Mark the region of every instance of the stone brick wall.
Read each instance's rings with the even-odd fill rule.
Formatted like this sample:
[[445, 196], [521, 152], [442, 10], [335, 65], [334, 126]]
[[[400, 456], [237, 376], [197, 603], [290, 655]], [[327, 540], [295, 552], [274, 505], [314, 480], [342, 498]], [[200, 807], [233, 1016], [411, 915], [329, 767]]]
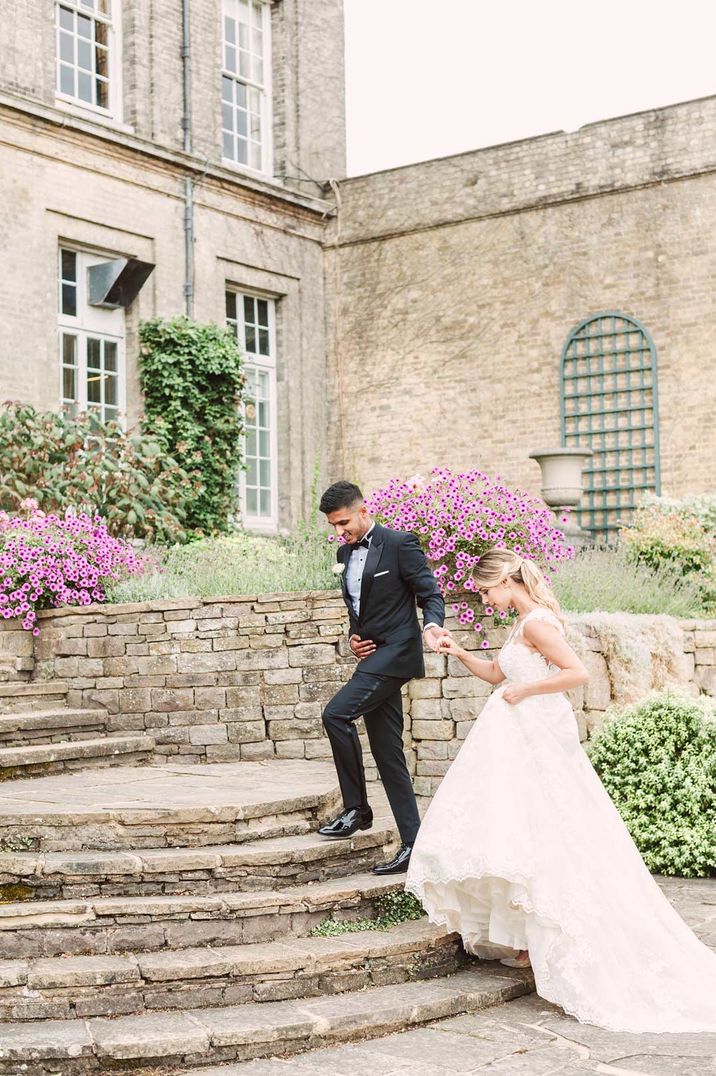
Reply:
[[585, 317], [611, 309], [638, 317], [652, 334], [658, 354], [663, 489], [671, 495], [712, 490], [716, 427], [712, 420], [714, 394], [705, 391], [716, 347], [716, 324], [710, 313], [716, 251], [703, 224], [716, 213], [716, 97], [589, 125], [572, 134], [558, 133], [346, 180], [340, 184], [340, 209], [327, 244], [326, 279], [331, 298], [333, 471], [373, 488], [395, 474], [405, 476], [439, 465], [468, 469], [477, 465], [537, 493], [541, 474], [529, 451], [560, 444], [559, 361], [569, 331]]
[[[347, 647], [345, 609], [337, 592], [310, 592], [198, 600], [193, 599], [51, 611], [40, 614], [41, 634], [34, 647], [34, 678], [66, 681], [70, 707], [103, 707], [111, 714], [107, 730], [148, 730], [157, 739], [157, 758], [190, 762], [331, 757], [321, 722], [321, 708], [352, 672], [355, 662]], [[609, 704], [636, 701], [653, 689], [675, 684], [683, 693], [716, 695], [716, 621], [677, 621], [665, 617], [594, 614], [568, 617], [568, 634], [590, 670], [591, 682], [571, 695], [582, 740], [600, 725]], [[425, 679], [412, 681], [404, 690], [406, 752], [420, 794], [431, 794], [454, 757], [491, 690], [453, 658], [427, 653]], [[31, 665], [28, 636], [0, 622], [0, 665], [9, 668], [13, 654], [21, 661], [17, 677], [27, 676]], [[466, 648], [477, 646], [477, 637], [448, 622]], [[503, 630], [489, 636], [494, 649], [503, 643]]]

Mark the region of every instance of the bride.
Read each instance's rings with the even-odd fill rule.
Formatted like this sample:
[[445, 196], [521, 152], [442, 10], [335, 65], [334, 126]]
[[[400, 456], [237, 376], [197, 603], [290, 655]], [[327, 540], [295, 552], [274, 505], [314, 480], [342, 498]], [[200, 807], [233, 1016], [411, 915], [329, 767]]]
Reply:
[[503, 611], [512, 607], [519, 615], [497, 659], [488, 661], [460, 648], [449, 634], [441, 638], [439, 652], [456, 656], [471, 673], [496, 686], [431, 802], [414, 846], [405, 888], [419, 897], [432, 921], [460, 933], [469, 953], [515, 967], [532, 966], [538, 993], [581, 1021], [619, 1032], [716, 1032], [716, 955], [699, 941], [667, 901], [644, 864], [628, 832], [579, 743], [575, 715], [563, 692], [588, 680], [587, 670], [566, 641], [558, 604], [537, 566], [510, 551], [493, 549], [482, 556], [471, 576], [483, 602]]

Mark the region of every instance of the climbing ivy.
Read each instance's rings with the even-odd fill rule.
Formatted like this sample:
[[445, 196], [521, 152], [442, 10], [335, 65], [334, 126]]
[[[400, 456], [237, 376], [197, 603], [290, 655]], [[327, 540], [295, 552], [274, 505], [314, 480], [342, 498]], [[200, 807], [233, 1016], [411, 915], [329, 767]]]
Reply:
[[144, 430], [153, 434], [164, 450], [186, 470], [198, 474], [200, 481], [199, 491], [189, 507], [187, 525], [195, 535], [225, 533], [235, 513], [237, 476], [241, 465], [242, 401], [246, 383], [240, 352], [233, 333], [218, 326], [198, 324], [183, 316], [168, 320], [157, 318], [143, 323], [140, 329], [140, 378], [145, 404]]

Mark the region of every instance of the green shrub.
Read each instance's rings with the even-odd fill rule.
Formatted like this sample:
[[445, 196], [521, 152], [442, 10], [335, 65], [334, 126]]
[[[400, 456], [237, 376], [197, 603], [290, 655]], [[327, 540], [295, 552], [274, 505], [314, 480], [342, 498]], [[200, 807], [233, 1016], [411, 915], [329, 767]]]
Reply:
[[140, 379], [145, 402], [144, 427], [155, 436], [166, 453], [173, 456], [189, 471], [200, 474], [201, 486], [188, 508], [188, 527], [199, 534], [225, 533], [229, 528], [236, 509], [238, 471], [240, 467], [242, 421], [240, 405], [245, 382], [240, 351], [232, 333], [215, 325], [200, 325], [181, 316], [171, 320], [155, 319], [145, 322], [140, 329]]
[[167, 598], [200, 597], [297, 591], [334, 589], [339, 585], [331, 569], [335, 559], [335, 549], [327, 543], [325, 533], [302, 528], [291, 538], [259, 536], [241, 532], [226, 536], [205, 539], [169, 549], [151, 548], [147, 550], [147, 565], [143, 575], [129, 579], [114, 588], [110, 600], [123, 602], [148, 601]]
[[708, 612], [704, 594], [704, 577], [695, 575], [684, 576], [680, 568], [670, 562], [664, 562], [655, 568], [629, 560], [625, 549], [621, 548], [583, 549], [573, 560], [562, 562], [552, 581], [554, 590], [563, 609], [574, 612], [619, 612], [649, 614], [665, 614], [677, 617], [694, 617]]
[[694, 494], [678, 499], [648, 495], [644, 502], [644, 506], [656, 509], [658, 511], [668, 514], [674, 513], [691, 517], [696, 517], [704, 529], [711, 534], [716, 533], [716, 494]]
[[714, 541], [696, 516], [680, 511], [666, 511], [653, 505], [637, 509], [632, 525], [622, 529], [620, 537], [625, 544], [630, 560], [657, 569], [664, 563], [673, 564], [685, 574], [707, 572], [711, 569], [714, 556]]
[[0, 413], [0, 509], [16, 514], [27, 499], [33, 499], [43, 512], [64, 515], [66, 509], [92, 516], [97, 512], [106, 520], [110, 531], [116, 537], [145, 539], [155, 542], [179, 542], [184, 540], [187, 508], [196, 493], [196, 486], [189, 475], [169, 456], [165, 455], [154, 437], [142, 435], [129, 436], [114, 422], [103, 423], [92, 414], [73, 418], [54, 412], [39, 413], [29, 405], [8, 402]]
[[666, 694], [652, 697], [613, 715], [590, 744], [590, 758], [650, 870], [668, 875], [705, 876], [716, 872], [716, 724], [713, 705]]

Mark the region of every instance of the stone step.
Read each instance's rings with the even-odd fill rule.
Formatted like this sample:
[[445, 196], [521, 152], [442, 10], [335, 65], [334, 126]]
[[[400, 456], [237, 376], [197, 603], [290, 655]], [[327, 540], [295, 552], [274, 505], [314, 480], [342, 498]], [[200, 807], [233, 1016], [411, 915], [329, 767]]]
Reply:
[[127, 1073], [187, 1065], [204, 1066], [224, 1062], [295, 1053], [339, 1041], [369, 1038], [446, 1017], [484, 1009], [532, 991], [532, 973], [482, 961], [445, 979], [434, 979], [377, 987], [337, 996], [139, 1014], [135, 1016], [5, 1023], [0, 1038], [0, 1072], [5, 1076], [45, 1076], [51, 1074], [70, 1076], [108, 1071]]
[[41, 742], [53, 742], [89, 738], [106, 729], [109, 716], [104, 709], [73, 709], [60, 707], [48, 709], [17, 711], [0, 714], [0, 746], [16, 746]]
[[116, 734], [96, 738], [0, 748], [0, 782], [34, 775], [42, 775], [76, 769], [80, 767], [109, 765], [131, 762], [135, 763], [151, 757], [155, 747], [155, 741], [150, 735]]
[[89, 770], [60, 776], [13, 781], [0, 787], [0, 849], [74, 852], [81, 849], [130, 851], [139, 848], [200, 847], [310, 832], [337, 810], [340, 797], [333, 765], [302, 760], [272, 760], [264, 762], [148, 765], [136, 768], [125, 766], [96, 774]]
[[371, 830], [358, 833], [348, 840], [331, 840], [312, 833], [249, 841], [245, 843], [191, 848], [186, 847], [137, 849], [133, 851], [81, 850], [74, 852], [0, 852], [0, 901], [79, 899], [100, 896], [130, 896], [189, 893], [199, 895], [237, 890], [242, 891], [282, 888], [351, 875], [366, 870], [389, 857], [395, 851], [396, 835], [392, 821], [376, 819]]
[[179, 949], [199, 945], [232, 945], [306, 935], [322, 921], [373, 917], [378, 897], [403, 890], [404, 876], [381, 877], [367, 873], [290, 888], [249, 892], [230, 891], [206, 896], [176, 896], [101, 898], [85, 901], [36, 901], [0, 904], [0, 961], [70, 955], [101, 955], [140, 949], [147, 952]]
[[49, 705], [62, 704], [65, 700], [70, 686], [66, 682], [55, 680], [50, 681], [34, 681], [19, 683], [6, 682], [0, 684], [0, 713], [13, 712], [17, 710], [39, 709]]
[[306, 937], [230, 946], [206, 946], [169, 951], [51, 958], [32, 961], [11, 961], [0, 964], [0, 1020], [39, 1020], [126, 1014], [144, 1011], [232, 1005], [310, 997], [448, 974], [461, 968], [468, 961], [459, 937], [422, 920], [403, 923], [386, 930], [361, 931], [334, 937]]

